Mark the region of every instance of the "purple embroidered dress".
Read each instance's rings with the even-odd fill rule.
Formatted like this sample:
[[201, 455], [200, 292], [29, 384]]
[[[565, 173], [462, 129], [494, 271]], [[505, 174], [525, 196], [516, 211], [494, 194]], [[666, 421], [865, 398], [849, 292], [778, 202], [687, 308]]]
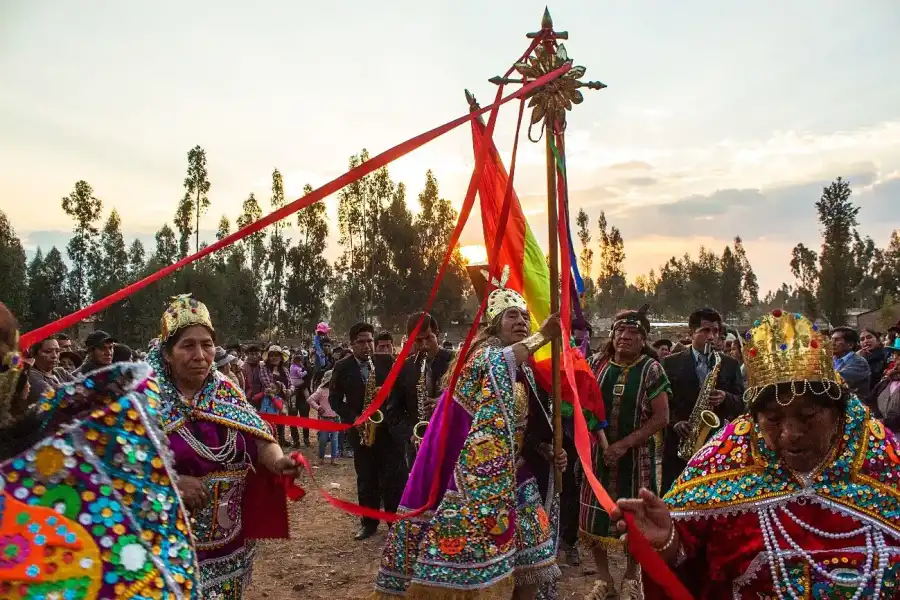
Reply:
[[199, 562], [201, 595], [206, 600], [239, 600], [250, 580], [256, 542], [244, 538], [242, 507], [247, 476], [256, 460], [256, 440], [275, 441], [268, 426], [263, 422], [235, 383], [217, 371], [212, 371], [203, 390], [192, 400], [185, 399], [170, 381], [157, 349], [153, 349], [147, 359], [157, 371], [161, 389], [163, 425], [173, 454], [175, 471], [180, 475], [196, 477], [203, 482], [210, 500], [207, 505], [192, 514], [193, 530]]

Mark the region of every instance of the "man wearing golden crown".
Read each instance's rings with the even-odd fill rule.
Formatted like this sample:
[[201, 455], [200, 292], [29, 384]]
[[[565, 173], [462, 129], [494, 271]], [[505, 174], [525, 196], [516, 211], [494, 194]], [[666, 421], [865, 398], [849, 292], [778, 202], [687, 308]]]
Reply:
[[[619, 500], [614, 519], [626, 511], [634, 513], [638, 526], [665, 559], [677, 566], [684, 581], [698, 599], [898, 598], [900, 589], [900, 443], [846, 387], [834, 370], [829, 339], [803, 316], [777, 310], [757, 321], [746, 335], [745, 354], [748, 382], [745, 400], [748, 412], [723, 428], [692, 459], [663, 501], [644, 489], [636, 499]], [[645, 598], [665, 598], [650, 582], [645, 582]]]
[[551, 406], [537, 386], [527, 361], [532, 354], [560, 333], [559, 317], [550, 316], [537, 334], [531, 334], [528, 310], [523, 296], [501, 286], [490, 293], [485, 314], [488, 320], [465, 357], [460, 377], [452, 398], [445, 393], [440, 399], [418, 453], [398, 513], [408, 513], [428, 504], [433, 478], [439, 477], [439, 495], [426, 513], [397, 523], [390, 529], [372, 599], [382, 599], [403, 596], [408, 598], [452, 600], [535, 599], [561, 576], [556, 561], [557, 505], [551, 504], [553, 464], [566, 467], [566, 455], [553, 456]]

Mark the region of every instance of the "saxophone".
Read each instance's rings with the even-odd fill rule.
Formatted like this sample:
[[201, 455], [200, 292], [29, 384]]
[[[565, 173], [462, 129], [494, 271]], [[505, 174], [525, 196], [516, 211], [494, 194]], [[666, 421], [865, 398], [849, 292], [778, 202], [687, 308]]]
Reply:
[[426, 404], [428, 397], [427, 393], [426, 376], [428, 358], [426, 354], [423, 359], [420, 374], [416, 388], [418, 405], [418, 420], [413, 429], [414, 444], [417, 451], [420, 447], [429, 423], [426, 417]]
[[[366, 422], [358, 427], [361, 446], [370, 447], [374, 445], [378, 425], [383, 422], [384, 416], [381, 410], [376, 410], [369, 418]], [[368, 360], [369, 375], [366, 384], [363, 406], [363, 413], [370, 406], [379, 389], [375, 384], [376, 378], [374, 365], [370, 356]]]
[[709, 398], [713, 390], [721, 367], [722, 358], [720, 353], [712, 349], [711, 344], [707, 342], [706, 353], [713, 364], [704, 381], [688, 422], [690, 431], [689, 435], [680, 440], [678, 448], [678, 455], [682, 460], [689, 461], [702, 447], [713, 430], [718, 428], [721, 424], [719, 417], [710, 409]]

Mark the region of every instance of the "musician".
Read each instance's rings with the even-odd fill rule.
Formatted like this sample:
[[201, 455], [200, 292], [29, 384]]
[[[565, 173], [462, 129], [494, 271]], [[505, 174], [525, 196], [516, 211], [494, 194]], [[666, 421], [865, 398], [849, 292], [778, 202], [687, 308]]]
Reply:
[[[385, 413], [387, 421], [390, 422], [392, 434], [399, 443], [404, 443], [406, 450], [407, 467], [411, 468], [416, 456], [416, 445], [413, 440], [414, 428], [419, 421], [429, 421], [442, 390], [441, 382], [454, 355], [438, 345], [439, 326], [437, 320], [430, 313], [424, 313], [423, 323], [415, 339], [413, 352], [405, 361], [397, 381], [393, 387]], [[411, 314], [407, 322], [407, 336], [411, 336], [423, 313]]]
[[[718, 312], [710, 308], [703, 308], [692, 313], [689, 318], [690, 338], [691, 346], [682, 352], [666, 357], [662, 363], [672, 387], [672, 396], [670, 400], [670, 420], [666, 431], [663, 464], [662, 493], [667, 492], [686, 466], [686, 462], [677, 456], [680, 439], [691, 434], [688, 422], [706, 378], [712, 368], [714, 357], [710, 349], [718, 346], [724, 330], [721, 317]], [[722, 362], [713, 390], [709, 396], [709, 408], [719, 417], [723, 424], [735, 418], [744, 412], [743, 396], [744, 384], [738, 361], [722, 352], [717, 355]]]
[[[345, 424], [354, 422], [374, 398], [375, 392], [385, 381], [393, 364], [393, 356], [374, 353], [374, 327], [367, 323], [356, 323], [350, 330], [351, 353], [336, 363], [333, 369], [329, 397], [329, 403]], [[382, 424], [375, 428], [374, 442], [369, 446], [362, 446], [359, 427], [347, 430], [347, 438], [354, 452], [354, 465], [357, 475], [358, 501], [361, 506], [395, 512], [399, 503], [405, 481], [405, 473], [402, 444], [396, 444], [388, 428]], [[378, 529], [378, 520], [363, 517], [356, 540], [369, 539]], [[368, 385], [371, 377], [375, 378], [374, 385]]]

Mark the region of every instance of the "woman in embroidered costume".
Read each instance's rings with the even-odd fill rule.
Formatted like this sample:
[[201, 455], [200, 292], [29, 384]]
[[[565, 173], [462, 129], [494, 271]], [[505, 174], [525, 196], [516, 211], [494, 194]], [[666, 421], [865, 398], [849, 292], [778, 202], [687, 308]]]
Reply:
[[[611, 337], [604, 351], [592, 358], [591, 365], [601, 390], [609, 425], [605, 433], [610, 446], [603, 448], [601, 444], [593, 443], [593, 465], [598, 478], [613, 499], [635, 497], [642, 487], [658, 493], [662, 474], [662, 433], [668, 422], [668, 396], [671, 391], [669, 381], [660, 363], [647, 354], [646, 339], [650, 326], [645, 307], [638, 311], [624, 311], [617, 314], [611, 330]], [[613, 580], [609, 566], [609, 550], [624, 548], [609, 516], [597, 500], [587, 480], [582, 483], [579, 526], [582, 543], [592, 549], [598, 569], [598, 579], [588, 599], [603, 600], [613, 593]], [[619, 595], [621, 599], [636, 599], [640, 597], [637, 563], [629, 556]]]
[[[736, 599], [779, 598], [900, 598], [900, 443], [851, 393], [834, 371], [829, 341], [803, 316], [776, 311], [757, 321], [746, 336], [745, 357], [749, 387], [744, 395], [749, 413], [728, 424], [696, 454], [663, 501], [644, 489], [638, 499], [620, 500], [614, 515], [633, 510], [638, 526], [669, 562], [680, 567], [681, 575], [698, 600], [731, 597]], [[646, 598], [663, 598], [662, 594], [647, 581]]]
[[[173, 453], [179, 488], [192, 515], [200, 569], [200, 586], [204, 600], [238, 600], [249, 582], [255, 547], [254, 537], [287, 537], [286, 501], [283, 487], [279, 490], [267, 473], [281, 476], [296, 474], [295, 460], [283, 454], [270, 429], [246, 400], [238, 386], [214, 368], [215, 343], [213, 326], [206, 306], [189, 296], [176, 297], [163, 316], [161, 336], [148, 355], [148, 361], [155, 369], [160, 383], [162, 402], [162, 422]], [[267, 505], [250, 506], [253, 500]], [[257, 536], [264, 526], [269, 533]]]
[[[558, 317], [550, 317], [536, 335], [531, 335], [527, 308], [521, 295], [502, 286], [491, 293], [486, 312], [489, 325], [479, 334], [467, 356], [453, 397], [442, 396], [416, 458], [398, 513], [409, 512], [427, 504], [433, 479], [437, 476], [441, 485], [437, 503], [420, 516], [395, 523], [388, 534], [373, 599], [406, 598], [447, 600], [536, 599], [539, 589], [549, 587], [561, 574], [556, 562], [556, 525], [559, 511], [541, 498], [555, 498], [552, 488], [553, 463], [566, 466], [566, 455], [553, 457], [550, 405], [540, 391], [526, 362], [530, 355], [560, 333]], [[441, 442], [445, 439], [443, 462], [439, 463]]]
[[186, 512], [174, 484], [175, 476], [159, 423], [159, 393], [148, 365], [119, 363], [92, 373], [81, 380], [47, 392], [36, 405], [26, 408], [22, 401], [27, 397], [27, 367], [16, 349], [18, 343], [13, 316], [0, 303], [0, 555], [0, 598], [28, 600], [81, 600], [147, 598], [163, 600], [187, 600], [201, 597], [197, 579], [198, 569]]

